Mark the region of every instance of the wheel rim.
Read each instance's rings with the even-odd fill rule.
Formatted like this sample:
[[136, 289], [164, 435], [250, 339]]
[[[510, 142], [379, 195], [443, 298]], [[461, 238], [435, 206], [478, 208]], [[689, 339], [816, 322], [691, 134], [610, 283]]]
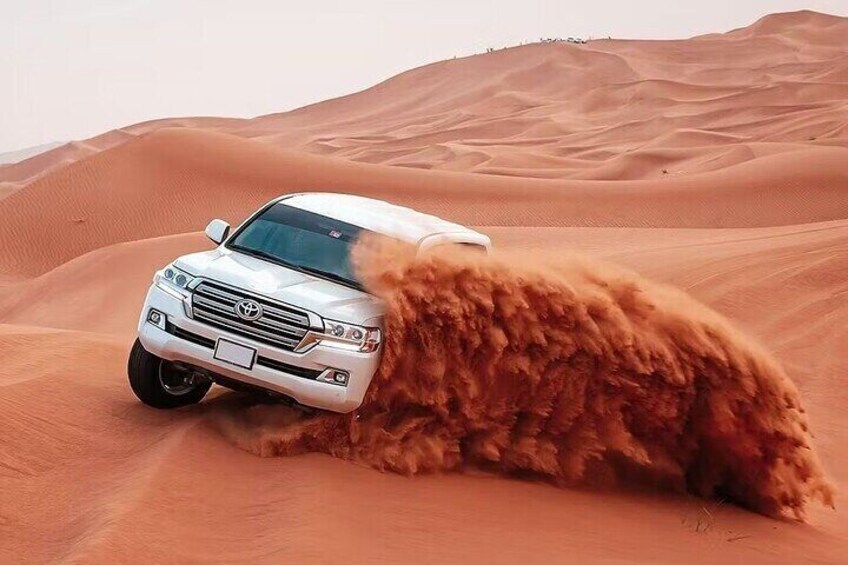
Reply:
[[190, 393], [196, 388], [197, 384], [194, 373], [187, 369], [177, 366], [173, 363], [163, 360], [159, 363], [159, 380], [163, 389], [171, 395], [176, 396], [181, 396]]

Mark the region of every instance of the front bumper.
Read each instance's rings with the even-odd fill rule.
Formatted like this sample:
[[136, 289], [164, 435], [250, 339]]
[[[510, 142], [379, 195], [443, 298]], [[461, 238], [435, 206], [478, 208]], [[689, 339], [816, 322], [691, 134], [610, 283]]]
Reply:
[[[319, 344], [304, 353], [296, 353], [284, 350], [206, 325], [191, 318], [189, 302], [153, 284], [148, 292], [138, 325], [139, 339], [146, 350], [166, 360], [183, 362], [203, 368], [227, 378], [291, 397], [300, 404], [330, 411], [347, 413], [360, 406], [373, 376], [379, 366], [380, 352], [366, 353], [338, 349]], [[287, 365], [305, 370], [297, 373], [318, 373], [333, 368], [349, 373], [346, 387], [319, 381], [277, 368], [255, 364], [252, 369], [244, 369], [213, 358], [214, 344], [221, 337], [256, 349], [258, 357], [267, 360], [278, 367]], [[203, 339], [190, 341], [167, 331], [147, 321], [147, 315], [151, 307], [166, 315], [168, 324]]]

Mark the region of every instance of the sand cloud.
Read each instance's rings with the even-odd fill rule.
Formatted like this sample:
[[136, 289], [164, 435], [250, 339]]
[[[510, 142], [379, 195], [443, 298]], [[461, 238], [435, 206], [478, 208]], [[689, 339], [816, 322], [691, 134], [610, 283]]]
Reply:
[[368, 286], [388, 303], [384, 360], [362, 407], [353, 415], [320, 414], [308, 418], [284, 407], [258, 406], [222, 419], [222, 431], [242, 447], [266, 457], [316, 451], [405, 474], [461, 470], [470, 466], [507, 474], [542, 478], [562, 485], [640, 482], [708, 497], [721, 497], [768, 515], [790, 514], [802, 519], [805, 505], [813, 499], [832, 506], [834, 497], [811, 443], [811, 435], [798, 392], [783, 370], [763, 349], [736, 331], [720, 316], [676, 290], [648, 282], [639, 276], [582, 258], [503, 253], [489, 259], [458, 251], [415, 257], [409, 250], [390, 244], [372, 242], [359, 248], [359, 269]]

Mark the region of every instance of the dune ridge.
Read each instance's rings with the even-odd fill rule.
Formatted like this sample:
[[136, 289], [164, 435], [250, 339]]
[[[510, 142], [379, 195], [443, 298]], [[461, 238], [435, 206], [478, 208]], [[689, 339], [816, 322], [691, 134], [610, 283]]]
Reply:
[[659, 184], [652, 181], [587, 181], [508, 178], [443, 171], [426, 171], [359, 163], [284, 150], [228, 134], [184, 128], [169, 128], [156, 131], [48, 174], [0, 202], [0, 238], [7, 243], [0, 248], [0, 268], [7, 277], [27, 277], [40, 274], [89, 251], [116, 243], [202, 229], [209, 219], [219, 215], [236, 224], [262, 203], [283, 193], [308, 190], [347, 192], [381, 198], [472, 225], [529, 227], [558, 226], [653, 227], [757, 227], [804, 223], [848, 218], [848, 172], [843, 165], [846, 152], [834, 147], [809, 148], [799, 153], [803, 167], [781, 155], [770, 155], [707, 173], [670, 179]]
[[45, 172], [160, 128], [181, 127], [227, 133], [288, 149], [366, 163], [523, 177], [571, 179], [663, 179], [668, 175], [690, 175], [723, 168], [729, 158], [734, 164], [754, 159], [763, 152], [795, 153], [804, 148], [830, 146], [848, 150], [848, 111], [843, 102], [848, 92], [848, 61], [843, 40], [848, 33], [848, 18], [804, 11], [767, 16], [744, 29], [674, 41], [596, 40], [585, 45], [533, 44], [435, 63], [405, 72], [367, 90], [284, 113], [247, 119], [185, 118], [158, 120], [116, 130], [81, 143], [65, 145], [14, 166], [0, 168], [0, 194], [19, 189]]

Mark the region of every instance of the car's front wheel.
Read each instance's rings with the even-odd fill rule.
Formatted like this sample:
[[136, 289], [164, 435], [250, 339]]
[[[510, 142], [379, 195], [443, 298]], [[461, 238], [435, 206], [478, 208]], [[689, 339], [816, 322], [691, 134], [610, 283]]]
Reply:
[[145, 404], [160, 409], [170, 409], [197, 403], [204, 397], [212, 385], [212, 381], [187, 367], [162, 359], [144, 349], [140, 341], [136, 339], [129, 356], [128, 367], [128, 375], [131, 388], [137, 397]]

